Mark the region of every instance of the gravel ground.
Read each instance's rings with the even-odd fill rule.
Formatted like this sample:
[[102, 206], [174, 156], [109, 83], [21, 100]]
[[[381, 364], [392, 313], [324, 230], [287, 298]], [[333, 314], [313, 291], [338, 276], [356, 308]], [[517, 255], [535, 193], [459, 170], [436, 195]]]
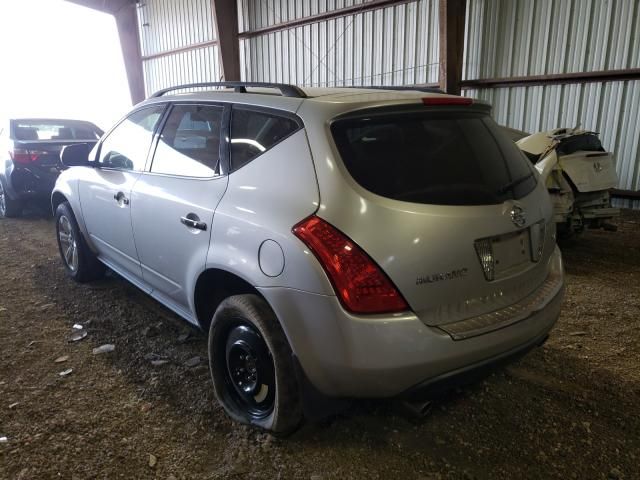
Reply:
[[[640, 213], [626, 211], [618, 222], [619, 232], [589, 231], [563, 247], [568, 287], [562, 315], [548, 342], [519, 361], [479, 383], [440, 398], [426, 417], [417, 421], [401, 414], [392, 401], [356, 402], [342, 414], [319, 423], [308, 424], [285, 440], [231, 423], [214, 401], [206, 364], [206, 338], [126, 282], [112, 275], [97, 284], [82, 286], [67, 280], [58, 258], [51, 218], [36, 212], [18, 220], [0, 220], [0, 479], [93, 478], [121, 478], [376, 479], [521, 478], [640, 479]], [[74, 324], [82, 324], [89, 336], [77, 342], [68, 342]], [[94, 356], [91, 349], [107, 343], [115, 344], [115, 352]], [[67, 377], [58, 374], [72, 368]]]

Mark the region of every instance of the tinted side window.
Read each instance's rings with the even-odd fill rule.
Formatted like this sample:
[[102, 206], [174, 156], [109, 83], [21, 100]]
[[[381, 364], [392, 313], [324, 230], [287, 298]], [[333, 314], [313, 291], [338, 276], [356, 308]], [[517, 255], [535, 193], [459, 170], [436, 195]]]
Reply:
[[231, 132], [231, 156], [232, 170], [236, 170], [271, 148], [300, 128], [297, 122], [290, 118], [259, 111], [254, 111], [237, 108], [232, 111]]
[[139, 171], [143, 170], [155, 127], [163, 112], [165, 105], [160, 105], [141, 109], [133, 113], [123, 121], [109, 134], [100, 147], [100, 156], [98, 160], [100, 164], [105, 167]]
[[220, 137], [223, 108], [218, 106], [188, 105], [176, 105], [172, 109], [162, 131], [152, 164], [151, 172], [173, 175], [199, 177], [211, 177], [217, 174], [220, 157]]

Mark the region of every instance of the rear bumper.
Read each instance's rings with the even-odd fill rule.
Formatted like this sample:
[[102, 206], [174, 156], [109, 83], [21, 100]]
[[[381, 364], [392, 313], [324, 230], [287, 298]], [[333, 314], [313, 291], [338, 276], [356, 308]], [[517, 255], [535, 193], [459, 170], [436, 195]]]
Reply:
[[8, 190], [11, 196], [16, 199], [39, 198], [47, 198], [50, 196], [60, 172], [54, 167], [49, 168], [46, 167], [42, 168], [13, 168], [8, 176]]
[[585, 220], [604, 219], [612, 218], [620, 215], [620, 209], [612, 207], [603, 207], [599, 208], [596, 207], [592, 208], [581, 208], [580, 213]]
[[411, 311], [403, 314], [359, 317], [345, 312], [336, 297], [320, 295], [284, 288], [262, 288], [261, 292], [270, 304], [281, 322], [305, 375], [314, 387], [325, 395], [340, 397], [390, 397], [449, 378], [457, 377], [460, 373], [507, 358], [515, 352], [522, 352], [544, 339], [558, 319], [564, 291], [564, 283], [546, 303], [544, 307], [518, 322], [485, 334], [457, 341], [439, 328], [427, 326]]
[[459, 369], [445, 373], [436, 377], [428, 379], [412, 387], [403, 393], [402, 396], [414, 400], [427, 399], [438, 395], [454, 387], [465, 385], [484, 378], [497, 368], [504, 366], [519, 359], [525, 355], [531, 350], [545, 343], [549, 335], [546, 332], [541, 335], [527, 342], [501, 354], [475, 363]]

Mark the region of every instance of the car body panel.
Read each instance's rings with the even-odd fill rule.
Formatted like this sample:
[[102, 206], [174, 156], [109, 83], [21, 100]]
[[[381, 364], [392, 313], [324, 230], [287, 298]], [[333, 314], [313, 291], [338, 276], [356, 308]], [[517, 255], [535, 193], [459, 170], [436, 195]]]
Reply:
[[[302, 108], [299, 113], [305, 122], [314, 156], [322, 200], [318, 215], [346, 234], [368, 253], [391, 279], [420, 318], [429, 325], [437, 325], [488, 312], [509, 301], [515, 302], [523, 298], [542, 283], [544, 278], [543, 263], [528, 262], [520, 269], [494, 282], [486, 282], [474, 245], [475, 240], [525, 230], [535, 224], [551, 217], [552, 206], [542, 181], [525, 198], [494, 205], [464, 206], [432, 205], [404, 202], [379, 196], [361, 187], [347, 171], [331, 138], [328, 122], [337, 114], [329, 109], [323, 122], [316, 114], [307, 119]], [[515, 226], [509, 214], [514, 204], [526, 211], [526, 225]], [[464, 276], [436, 282], [420, 282], [420, 278], [443, 274], [465, 270]], [[554, 241], [551, 228], [546, 230], [547, 246], [543, 254], [544, 261], [552, 254]], [[530, 248], [526, 244], [526, 255]]]
[[[131, 217], [135, 241], [144, 280], [155, 290], [162, 292], [180, 306], [188, 311], [193, 311], [193, 293], [198, 276], [204, 270], [212, 232], [214, 228], [214, 212], [227, 187], [228, 177], [222, 175], [208, 179], [181, 177], [144, 173], [133, 189], [131, 197]], [[195, 220], [205, 222], [206, 230], [191, 228], [181, 223], [180, 219], [187, 216], [195, 216]]]
[[134, 276], [141, 277], [142, 273], [134, 239], [131, 218], [131, 191], [141, 172], [102, 168], [85, 168], [81, 177], [78, 182], [79, 195], [85, 226], [89, 240], [101, 257], [110, 260], [112, 264], [120, 265]]
[[[426, 380], [487, 359], [510, 350], [548, 333], [558, 318], [563, 295], [563, 286], [549, 300], [545, 308], [508, 327], [469, 339], [456, 341], [438, 328], [427, 326], [412, 312], [389, 315], [353, 315], [344, 310], [335, 296], [318, 295], [292, 289], [274, 288], [259, 288], [260, 292], [267, 299], [281, 321], [306, 375], [316, 388], [326, 395], [349, 397], [388, 397], [397, 395]], [[562, 272], [561, 256], [556, 246], [548, 264], [549, 268]]]
[[[607, 226], [607, 221], [619, 215], [619, 209], [611, 207], [610, 189], [616, 188], [618, 181], [613, 153], [604, 151], [595, 133], [579, 129], [561, 128], [531, 135], [516, 142], [517, 146], [527, 154], [539, 172], [549, 191], [554, 208], [554, 220], [563, 229], [564, 235], [570, 235], [576, 232], [581, 232], [585, 227], [596, 228]], [[569, 150], [565, 150], [563, 142], [576, 142]]]
[[[333, 294], [332, 288], [320, 266], [315, 261], [309, 262], [310, 254], [291, 232], [294, 225], [318, 210], [320, 200], [316, 178], [305, 131], [299, 130], [283, 142], [272, 148], [229, 176], [228, 188], [216, 212], [211, 245], [207, 259], [207, 268], [220, 268], [235, 274], [256, 286], [267, 287], [288, 287], [318, 293]], [[282, 273], [276, 276], [268, 276], [260, 268], [258, 259], [261, 246], [267, 239], [277, 243], [283, 251], [284, 267]]]

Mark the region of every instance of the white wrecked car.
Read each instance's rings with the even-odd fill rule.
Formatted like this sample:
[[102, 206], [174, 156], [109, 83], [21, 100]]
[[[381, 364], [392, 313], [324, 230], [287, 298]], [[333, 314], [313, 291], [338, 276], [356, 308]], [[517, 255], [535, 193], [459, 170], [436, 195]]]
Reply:
[[611, 207], [609, 190], [617, 186], [618, 181], [612, 152], [605, 152], [597, 133], [575, 128], [563, 128], [542, 132], [527, 136], [516, 141], [518, 146], [530, 159], [545, 181], [554, 206], [554, 219], [558, 228], [558, 234], [565, 237], [580, 232], [586, 228], [604, 228], [608, 230], [616, 230], [615, 226], [607, 222], [620, 214], [619, 209]]

